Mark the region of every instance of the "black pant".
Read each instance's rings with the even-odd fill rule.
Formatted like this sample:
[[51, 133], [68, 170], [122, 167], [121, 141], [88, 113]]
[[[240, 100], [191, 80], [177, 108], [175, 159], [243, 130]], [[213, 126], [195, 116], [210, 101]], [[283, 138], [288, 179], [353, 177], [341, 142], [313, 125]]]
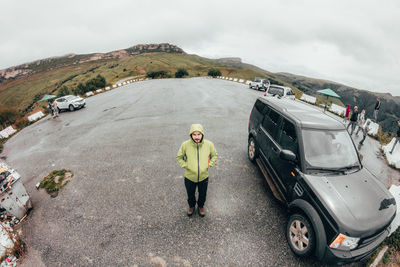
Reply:
[[193, 182], [185, 177], [184, 182], [185, 180], [185, 185], [188, 197], [188, 203], [190, 208], [194, 208], [196, 204], [195, 194], [196, 188], [197, 186], [199, 195], [197, 203], [198, 207], [199, 208], [203, 208], [204, 204], [206, 200], [206, 196], [208, 184], [208, 178], [198, 183]]

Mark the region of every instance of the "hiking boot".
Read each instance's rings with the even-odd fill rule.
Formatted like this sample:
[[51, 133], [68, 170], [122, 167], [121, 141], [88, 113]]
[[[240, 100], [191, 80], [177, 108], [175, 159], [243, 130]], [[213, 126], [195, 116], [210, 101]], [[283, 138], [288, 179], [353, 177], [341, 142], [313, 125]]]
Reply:
[[188, 217], [189, 215], [189, 217], [193, 215], [195, 207], [194, 209], [194, 207], [192, 208], [188, 208], [187, 215]]
[[205, 209], [203, 206], [202, 208], [198, 208], [198, 214], [202, 217], [204, 217], [206, 213], [205, 214]]

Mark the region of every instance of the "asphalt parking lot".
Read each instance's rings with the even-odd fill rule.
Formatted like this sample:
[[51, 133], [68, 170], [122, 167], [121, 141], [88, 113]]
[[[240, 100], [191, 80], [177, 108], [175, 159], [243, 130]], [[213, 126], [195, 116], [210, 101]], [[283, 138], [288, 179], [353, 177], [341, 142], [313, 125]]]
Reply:
[[[263, 94], [238, 83], [206, 78], [154, 80], [134, 83], [87, 99], [87, 107], [73, 112], [64, 112], [56, 119], [45, 118], [20, 132], [8, 141], [1, 156], [22, 175], [23, 182], [33, 201], [35, 208], [23, 223], [24, 239], [28, 246], [28, 254], [22, 266], [136, 266], [161, 265], [176, 266], [322, 266], [313, 259], [302, 260], [294, 256], [288, 246], [284, 235], [287, 219], [286, 209], [275, 200], [269, 190], [264, 188], [264, 181], [261, 172], [247, 159], [247, 129], [250, 111], [257, 97]], [[175, 157], [181, 143], [189, 137], [189, 128], [192, 123], [201, 123], [205, 129], [205, 138], [213, 141], [218, 152], [218, 165], [211, 170], [206, 204], [207, 216], [188, 218], [185, 213], [187, 206], [182, 169], [177, 165]], [[72, 170], [75, 176], [56, 198], [50, 198], [43, 190], [37, 191], [34, 185], [53, 170], [64, 168]]]

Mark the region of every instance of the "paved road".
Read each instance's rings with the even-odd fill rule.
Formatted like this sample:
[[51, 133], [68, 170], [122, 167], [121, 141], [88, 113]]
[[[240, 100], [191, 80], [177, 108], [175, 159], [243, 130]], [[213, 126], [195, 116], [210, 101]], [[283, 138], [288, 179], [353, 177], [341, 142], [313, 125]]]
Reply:
[[[138, 82], [87, 99], [87, 107], [79, 111], [62, 113], [58, 119], [44, 119], [20, 132], [8, 141], [2, 154], [8, 163], [19, 171], [36, 208], [23, 223], [24, 238], [29, 248], [28, 257], [23, 261], [23, 266], [132, 266], [136, 265], [143, 266], [165, 262], [170, 266], [216, 266], [237, 265], [290, 266], [321, 266], [314, 259], [300, 260], [291, 253], [284, 236], [287, 215], [285, 210], [264, 187], [264, 180], [258, 169], [247, 160], [247, 128], [250, 111], [257, 97], [264, 93], [248, 89], [245, 85], [221, 80], [202, 78], [188, 79], [169, 79]], [[219, 154], [218, 164], [210, 173], [209, 191], [206, 206], [208, 213], [204, 219], [197, 216], [189, 219], [185, 214], [187, 205], [183, 180], [183, 170], [178, 167], [175, 158], [179, 146], [187, 137], [191, 123], [203, 123], [206, 138], [213, 141]], [[71, 169], [75, 174], [73, 180], [62, 190], [57, 198], [50, 198], [44, 191], [35, 189], [35, 184], [53, 170], [62, 168]]]

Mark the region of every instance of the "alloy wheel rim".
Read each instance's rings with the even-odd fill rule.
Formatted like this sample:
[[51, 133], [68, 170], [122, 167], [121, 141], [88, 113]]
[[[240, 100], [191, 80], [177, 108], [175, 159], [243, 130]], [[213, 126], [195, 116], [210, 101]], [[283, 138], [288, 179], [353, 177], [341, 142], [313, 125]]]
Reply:
[[289, 229], [290, 233], [290, 240], [293, 247], [299, 251], [303, 251], [307, 249], [309, 245], [309, 232], [307, 228], [303, 222], [299, 220], [294, 220], [291, 224]]
[[254, 158], [255, 150], [255, 146], [253, 141], [251, 141], [249, 145], [249, 154], [250, 158]]

